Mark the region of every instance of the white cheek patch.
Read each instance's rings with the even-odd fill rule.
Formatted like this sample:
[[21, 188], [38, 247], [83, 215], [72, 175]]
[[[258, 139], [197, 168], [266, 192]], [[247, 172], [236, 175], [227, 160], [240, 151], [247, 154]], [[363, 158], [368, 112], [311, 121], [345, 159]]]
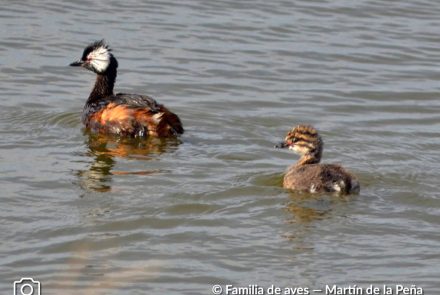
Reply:
[[305, 152], [305, 149], [302, 147], [298, 145], [292, 145], [294, 146], [289, 146], [289, 149], [293, 150], [295, 152], [300, 154]]
[[107, 68], [109, 66], [110, 60], [110, 54], [107, 48], [103, 47], [99, 47], [93, 51], [88, 54], [87, 59], [93, 68], [98, 72], [104, 72]]

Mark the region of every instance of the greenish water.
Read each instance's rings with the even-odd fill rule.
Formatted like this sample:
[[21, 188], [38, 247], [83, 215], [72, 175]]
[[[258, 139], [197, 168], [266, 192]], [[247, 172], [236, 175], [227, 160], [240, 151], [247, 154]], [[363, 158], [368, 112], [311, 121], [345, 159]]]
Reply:
[[[0, 293], [12, 294], [12, 282], [26, 276], [40, 281], [45, 294], [212, 294], [212, 285], [264, 286], [323, 288], [327, 285], [418, 285], [428, 294], [439, 293], [440, 195], [438, 191], [440, 135], [439, 4], [431, 0], [407, 3], [392, 1], [165, 1], [81, 1], [9, 2], [0, 8], [0, 180], [2, 209], [0, 213]], [[178, 140], [132, 140], [88, 134], [81, 129], [80, 114], [95, 77], [91, 73], [67, 67], [90, 41], [106, 37], [120, 63], [116, 91], [150, 94], [180, 116], [187, 132]], [[317, 127], [325, 140], [324, 162], [342, 163], [360, 178], [361, 195], [342, 198], [331, 196], [312, 197], [290, 193], [280, 188], [284, 170], [298, 158], [289, 152], [272, 148], [294, 124], [309, 123]]]

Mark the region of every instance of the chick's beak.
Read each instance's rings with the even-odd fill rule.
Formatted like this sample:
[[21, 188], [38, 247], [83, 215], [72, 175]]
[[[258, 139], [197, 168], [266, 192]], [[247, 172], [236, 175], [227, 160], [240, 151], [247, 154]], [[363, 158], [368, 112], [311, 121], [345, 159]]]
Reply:
[[81, 66], [85, 63], [81, 60], [77, 60], [79, 61], [72, 62], [69, 66]]
[[277, 144], [273, 147], [278, 148], [287, 148], [288, 146], [289, 145], [284, 142], [281, 142]]

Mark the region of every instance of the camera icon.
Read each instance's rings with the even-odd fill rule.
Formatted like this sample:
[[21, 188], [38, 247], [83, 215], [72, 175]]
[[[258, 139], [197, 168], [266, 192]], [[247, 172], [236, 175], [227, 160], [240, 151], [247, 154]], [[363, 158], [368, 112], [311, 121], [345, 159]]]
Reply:
[[13, 295], [41, 295], [40, 291], [41, 287], [40, 286], [40, 282], [35, 280], [32, 278], [22, 278], [18, 281], [14, 281], [13, 285], [14, 289], [14, 291]]

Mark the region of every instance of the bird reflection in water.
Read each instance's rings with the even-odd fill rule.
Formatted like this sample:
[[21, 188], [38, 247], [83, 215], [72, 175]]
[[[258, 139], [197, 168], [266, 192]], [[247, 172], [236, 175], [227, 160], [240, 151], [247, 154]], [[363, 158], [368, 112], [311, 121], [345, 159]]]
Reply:
[[305, 197], [297, 194], [295, 195], [292, 193], [290, 196], [290, 200], [286, 207], [287, 212], [292, 213], [292, 219], [288, 222], [293, 222], [308, 223], [313, 221], [318, 220], [324, 219], [331, 209], [326, 202], [322, 198], [312, 197]]
[[310, 229], [314, 227], [316, 222], [331, 218], [334, 216], [335, 211], [340, 204], [350, 199], [350, 196], [326, 195], [320, 195], [305, 193], [289, 192], [289, 200], [284, 210], [288, 213], [288, 217], [286, 223], [291, 225], [288, 231], [282, 234], [283, 237], [291, 241], [295, 241], [299, 243], [296, 247], [303, 249], [310, 249], [310, 245], [304, 242], [304, 237], [309, 235]]
[[86, 139], [86, 144], [88, 148], [86, 155], [94, 158], [94, 159], [88, 170], [77, 171], [77, 175], [79, 178], [80, 186], [87, 191], [107, 192], [111, 190], [112, 177], [115, 175], [149, 175], [159, 173], [161, 170], [124, 171], [113, 170], [118, 158], [125, 158], [142, 160], [147, 161], [157, 158], [158, 155], [175, 150], [181, 142], [178, 138], [157, 138], [153, 137], [145, 138], [125, 138], [112, 135], [102, 134], [97, 134], [85, 131]]
[[286, 207], [287, 211], [292, 214], [292, 219], [288, 222], [292, 222], [309, 223], [318, 220], [329, 218], [336, 207], [342, 203], [349, 201], [351, 197], [347, 195], [342, 196], [333, 194], [327, 194], [318, 195], [307, 193], [301, 193], [289, 192], [289, 201]]

